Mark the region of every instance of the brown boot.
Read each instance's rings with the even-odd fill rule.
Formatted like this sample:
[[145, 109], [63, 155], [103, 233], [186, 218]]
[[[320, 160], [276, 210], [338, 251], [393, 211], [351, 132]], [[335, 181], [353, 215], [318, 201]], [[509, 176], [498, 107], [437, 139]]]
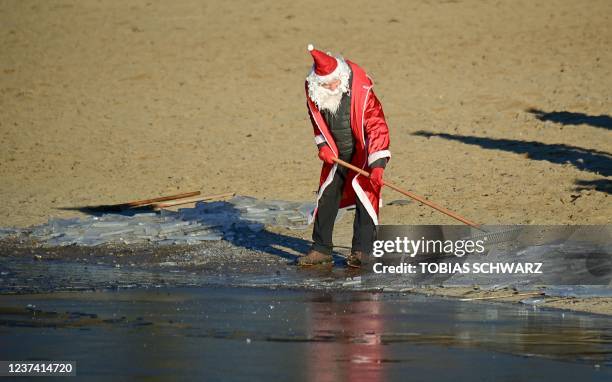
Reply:
[[310, 250], [308, 254], [299, 258], [298, 261], [298, 265], [303, 266], [307, 266], [320, 265], [334, 262], [331, 255], [327, 255], [318, 251], [314, 250]]
[[360, 268], [365, 264], [367, 260], [367, 256], [364, 252], [360, 251], [351, 251], [350, 255], [347, 256], [346, 260], [347, 266], [355, 268]]

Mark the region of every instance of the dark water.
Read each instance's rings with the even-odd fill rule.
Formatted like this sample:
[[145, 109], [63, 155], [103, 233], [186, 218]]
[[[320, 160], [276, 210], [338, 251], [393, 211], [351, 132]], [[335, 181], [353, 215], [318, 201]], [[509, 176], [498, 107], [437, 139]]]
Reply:
[[508, 304], [472, 303], [423, 296], [358, 292], [335, 292], [216, 287], [160, 288], [95, 292], [71, 292], [31, 295], [0, 295], [0, 360], [40, 359], [77, 361], [77, 375], [103, 380], [118, 376], [148, 380], [301, 380], [326, 381], [431, 380], [468, 381], [491, 380], [526, 381], [550, 379], [557, 381], [612, 380], [612, 319], [601, 316], [537, 309]]

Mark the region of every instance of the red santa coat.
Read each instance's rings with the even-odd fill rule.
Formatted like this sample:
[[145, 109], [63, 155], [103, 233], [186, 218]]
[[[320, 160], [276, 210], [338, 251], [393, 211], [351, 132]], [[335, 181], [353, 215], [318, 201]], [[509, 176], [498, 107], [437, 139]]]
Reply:
[[[370, 165], [379, 158], [390, 158], [388, 128], [381, 105], [372, 89], [373, 83], [362, 68], [347, 60], [353, 75], [351, 90], [351, 109], [350, 114], [351, 127], [355, 140], [355, 150], [351, 162], [355, 166], [370, 172]], [[355, 205], [357, 196], [376, 225], [378, 225], [378, 215], [381, 202], [380, 195], [372, 186], [368, 178], [352, 171], [348, 171], [339, 208], [349, 207]], [[338, 149], [331, 133], [320, 111], [308, 95], [308, 83], [306, 83], [306, 94], [308, 110], [313, 126], [316, 144], [326, 142], [333, 152], [338, 156]], [[324, 191], [333, 179], [338, 164], [331, 165], [324, 162], [322, 167], [318, 192], [315, 209], [309, 219], [309, 223], [313, 221], [318, 209], [318, 203]]]

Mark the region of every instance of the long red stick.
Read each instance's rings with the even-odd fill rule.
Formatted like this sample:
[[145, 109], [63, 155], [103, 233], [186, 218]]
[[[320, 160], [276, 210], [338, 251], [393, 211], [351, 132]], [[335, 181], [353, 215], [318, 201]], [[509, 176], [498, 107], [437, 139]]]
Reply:
[[[423, 197], [401, 188], [388, 181], [383, 180], [383, 184], [388, 187], [402, 194], [420, 202], [467, 225], [471, 226], [478, 229], [481, 229], [479, 225], [447, 209], [428, 200]], [[356, 172], [367, 177], [370, 175], [368, 172], [353, 165], [338, 158], [332, 158], [335, 162]]]

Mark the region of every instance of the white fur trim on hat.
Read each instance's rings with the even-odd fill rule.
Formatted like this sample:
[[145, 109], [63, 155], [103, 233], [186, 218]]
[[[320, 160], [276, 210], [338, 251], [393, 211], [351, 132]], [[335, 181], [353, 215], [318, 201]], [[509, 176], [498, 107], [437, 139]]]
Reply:
[[314, 64], [306, 78], [308, 85], [308, 97], [315, 103], [317, 107], [322, 107], [318, 102], [317, 92], [319, 92], [321, 85], [336, 79], [341, 79], [340, 90], [344, 93], [350, 91], [350, 85], [349, 81], [350, 75], [350, 67], [342, 57], [335, 57], [338, 64], [334, 71], [328, 75], [322, 76], [317, 75], [315, 71]]
[[337, 65], [333, 72], [324, 76], [317, 75], [314, 70], [314, 64], [307, 78], [308, 82], [315, 81], [321, 84], [326, 83], [331, 81], [340, 77], [343, 72], [349, 73], [349, 68], [347, 63], [341, 58], [335, 56], [336, 62], [337, 60]]
[[313, 51], [314, 49], [314, 45], [312, 44], [308, 44], [307, 48], [309, 52], [310, 51]]

